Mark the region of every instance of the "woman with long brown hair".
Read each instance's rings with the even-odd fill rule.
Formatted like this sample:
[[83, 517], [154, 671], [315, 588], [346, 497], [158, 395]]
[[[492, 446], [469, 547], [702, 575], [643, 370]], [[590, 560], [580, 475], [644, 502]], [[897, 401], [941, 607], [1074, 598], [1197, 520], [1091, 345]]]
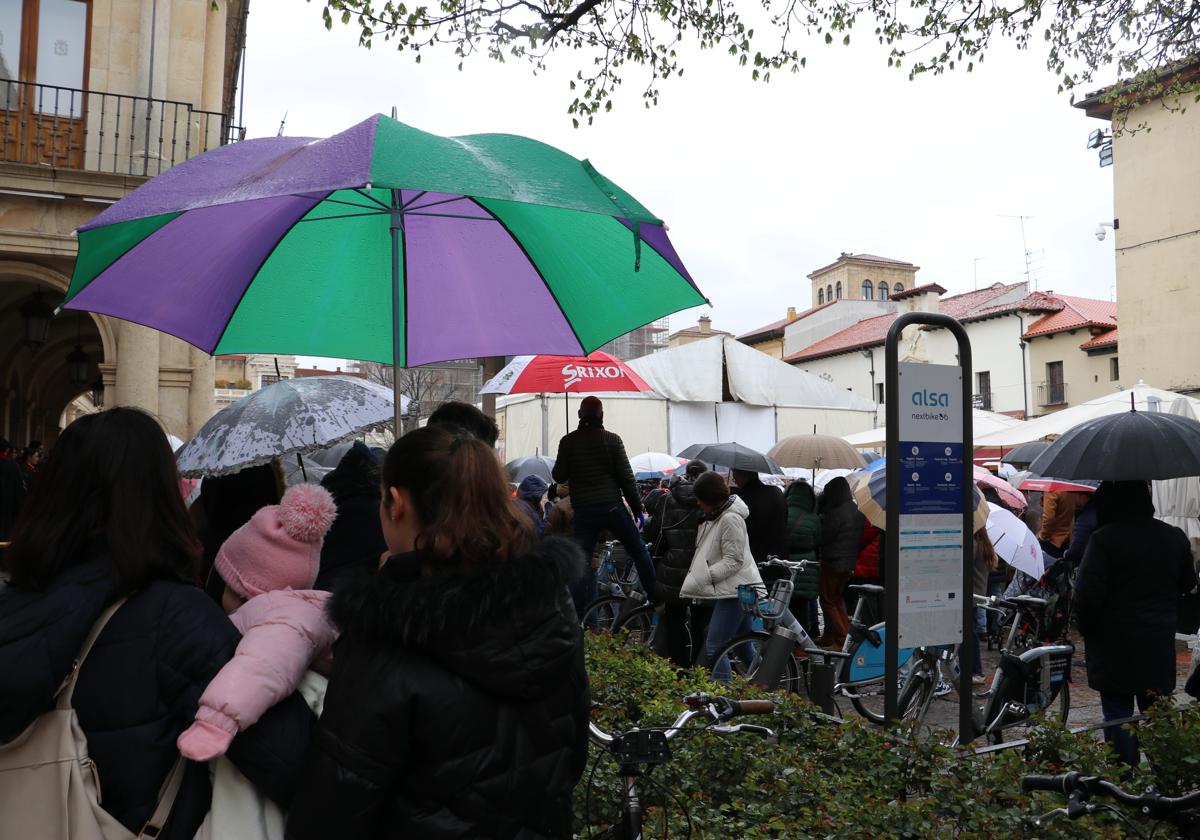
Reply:
[[289, 838], [464, 837], [571, 837], [571, 793], [585, 766], [589, 699], [581, 635], [566, 585], [585, 573], [581, 554], [569, 540], [553, 537], [536, 543], [528, 522], [512, 501], [499, 463], [490, 447], [464, 432], [426, 426], [395, 442], [384, 462], [380, 519], [390, 553], [378, 571], [334, 593], [329, 611], [341, 632], [324, 708], [288, 821]]

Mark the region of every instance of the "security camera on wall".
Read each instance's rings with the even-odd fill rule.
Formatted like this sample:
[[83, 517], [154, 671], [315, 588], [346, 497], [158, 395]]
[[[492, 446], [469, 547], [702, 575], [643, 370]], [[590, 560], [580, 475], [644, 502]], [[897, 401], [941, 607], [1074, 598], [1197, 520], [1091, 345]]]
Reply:
[[1104, 241], [1107, 233], [1106, 228], [1102, 225], [1098, 225], [1094, 233], [1098, 241]]

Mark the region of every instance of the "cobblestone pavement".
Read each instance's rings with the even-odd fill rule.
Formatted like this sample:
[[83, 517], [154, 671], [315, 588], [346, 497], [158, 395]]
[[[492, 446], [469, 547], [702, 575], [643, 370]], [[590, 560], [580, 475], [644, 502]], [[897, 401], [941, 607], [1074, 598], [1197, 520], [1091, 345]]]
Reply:
[[[1071, 637], [1077, 649], [1073, 658], [1070, 688], [1070, 708], [1067, 722], [1072, 728], [1102, 722], [1102, 715], [1099, 694], [1088, 687], [1085, 663], [1085, 646], [1082, 638], [1073, 630]], [[935, 698], [926, 717], [926, 722], [932, 725], [956, 730], [958, 723], [958, 696], [955, 691], [941, 697]], [[1183, 689], [1191, 666], [1191, 651], [1177, 643], [1177, 680], [1176, 697], [1186, 699]], [[982, 652], [983, 670], [990, 683], [999, 659], [999, 650], [988, 651], [985, 646]], [[839, 703], [842, 715], [849, 717], [856, 715], [849, 702], [843, 699]], [[975, 703], [980, 704], [985, 703], [985, 698], [976, 698]], [[987, 690], [985, 685], [976, 690], [980, 692]]]

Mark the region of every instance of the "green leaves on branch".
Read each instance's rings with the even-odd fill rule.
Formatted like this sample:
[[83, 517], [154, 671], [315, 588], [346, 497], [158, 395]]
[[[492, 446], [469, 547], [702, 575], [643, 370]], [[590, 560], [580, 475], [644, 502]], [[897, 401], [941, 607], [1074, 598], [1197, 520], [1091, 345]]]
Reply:
[[[646, 107], [657, 104], [662, 81], [684, 74], [675, 48], [686, 40], [706, 49], [723, 49], [756, 79], [769, 80], [771, 70], [801, 68], [806, 64], [793, 45], [796, 38], [823, 37], [825, 44], [850, 44], [850, 31], [859, 20], [870, 22], [879, 43], [889, 47], [888, 66], [907, 69], [910, 79], [924, 73], [940, 74], [966, 63], [968, 73], [984, 59], [994, 40], [1014, 42], [1020, 50], [1044, 43], [1047, 67], [1059, 78], [1059, 90], [1071, 91], [1092, 83], [1095, 72], [1111, 68], [1133, 82], [1113, 98], [1120, 115], [1134, 103], [1165, 92], [1155, 89], [1161, 68], [1200, 59], [1200, 0], [1124, 0], [1110, 3], [1093, 0], [1031, 0], [1005, 5], [997, 0], [657, 0], [439, 0], [433, 5], [410, 6], [394, 0], [326, 0], [322, 18], [329, 29], [336, 18], [359, 27], [359, 43], [370, 48], [377, 37], [418, 55], [425, 48], [446, 48], [463, 60], [481, 53], [498, 62], [513, 58], [531, 62], [535, 73], [546, 71], [551, 52], [577, 53], [568, 112], [578, 121], [612, 108], [612, 95], [631, 69], [645, 82], [641, 94]], [[1167, 80], [1165, 93], [1186, 94], [1197, 89], [1196, 78]]]

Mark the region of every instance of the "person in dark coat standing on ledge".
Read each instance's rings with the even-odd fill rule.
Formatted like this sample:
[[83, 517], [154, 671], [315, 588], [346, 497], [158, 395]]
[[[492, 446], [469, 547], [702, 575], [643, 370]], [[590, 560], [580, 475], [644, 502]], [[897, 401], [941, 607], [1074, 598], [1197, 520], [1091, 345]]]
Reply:
[[[1075, 611], [1086, 646], [1088, 685], [1099, 693], [1105, 721], [1132, 717], [1135, 704], [1141, 713], [1159, 698], [1171, 696], [1176, 684], [1175, 638], [1178, 597], [1194, 589], [1198, 581], [1187, 536], [1178, 528], [1155, 519], [1149, 483], [1142, 481], [1103, 483], [1097, 493], [1099, 528], [1091, 535], [1077, 574], [1075, 585]], [[1131, 766], [1138, 764], [1139, 752], [1136, 736], [1120, 727], [1109, 727], [1103, 731], [1122, 761]]]
[[[574, 511], [574, 537], [586, 557], [591, 557], [602, 531], [609, 531], [618, 539], [635, 562], [641, 584], [650, 599], [654, 600], [655, 571], [648, 550], [633, 519], [644, 512], [622, 439], [614, 433], [603, 429], [603, 404], [595, 396], [587, 396], [578, 410], [579, 425], [577, 430], [566, 435], [561, 439], [553, 473], [554, 481], [569, 483]], [[579, 616], [595, 597], [595, 580], [589, 571], [572, 586], [572, 596]]]

